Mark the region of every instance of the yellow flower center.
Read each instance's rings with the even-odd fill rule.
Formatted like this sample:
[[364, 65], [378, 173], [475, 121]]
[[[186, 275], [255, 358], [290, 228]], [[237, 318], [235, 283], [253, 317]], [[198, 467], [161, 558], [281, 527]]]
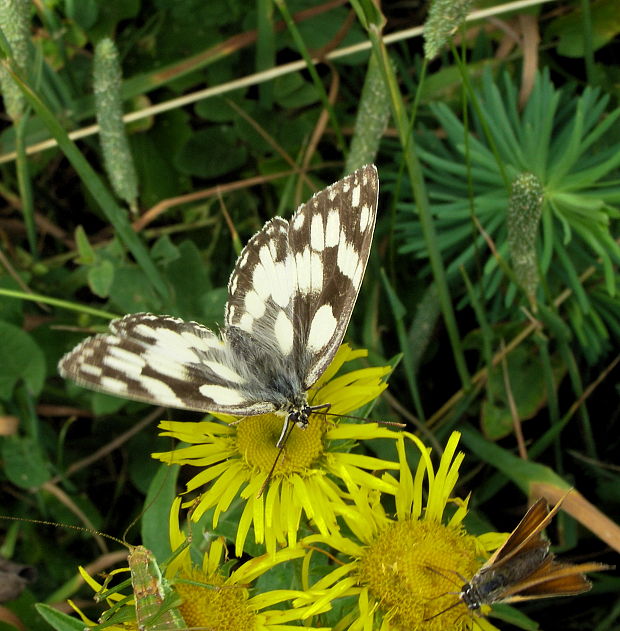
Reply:
[[[283, 418], [272, 414], [244, 418], [237, 427], [237, 449], [250, 467], [256, 467], [265, 473], [270, 470], [280, 450], [276, 446], [282, 430]], [[289, 436], [283, 448], [283, 452], [280, 456], [274, 472], [274, 476], [287, 476], [294, 473], [303, 474], [311, 470], [312, 466], [324, 451], [323, 442], [323, 437], [326, 427], [325, 415], [314, 414], [310, 416], [308, 427], [303, 430], [295, 426]]]
[[438, 631], [449, 629], [457, 631], [471, 628], [472, 617], [465, 605], [461, 603], [449, 609], [458, 599], [458, 593], [463, 585], [476, 571], [480, 565], [476, 557], [476, 539], [459, 528], [452, 528], [435, 522], [422, 520], [411, 520], [391, 523], [364, 552], [358, 563], [358, 579], [360, 585], [366, 586], [394, 628], [404, 631]]
[[224, 578], [218, 574], [207, 576], [197, 568], [193, 568], [189, 576], [185, 571], [176, 580], [174, 586], [177, 593], [183, 601], [179, 608], [188, 628], [213, 629], [220, 631], [252, 631], [256, 625], [256, 617], [254, 613], [248, 606], [247, 599], [248, 593], [244, 587], [224, 585]]

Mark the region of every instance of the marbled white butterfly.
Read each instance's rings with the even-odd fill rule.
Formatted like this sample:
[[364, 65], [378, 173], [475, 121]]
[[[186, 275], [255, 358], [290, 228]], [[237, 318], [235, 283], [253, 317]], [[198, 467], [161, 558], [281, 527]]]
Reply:
[[378, 177], [375, 165], [368, 165], [314, 195], [309, 201], [299, 207], [289, 222], [279, 216], [270, 220], [250, 240], [239, 256], [229, 281], [224, 330], [218, 335], [200, 324], [173, 317], [145, 313], [131, 314], [111, 322], [108, 333], [89, 337], [59, 361], [59, 373], [86, 387], [126, 398], [174, 408], [247, 416], [268, 413], [281, 414], [285, 420], [278, 448], [291, 424], [306, 428], [310, 413], [329, 406], [311, 406], [306, 393], [330, 364], [344, 336], [361, 285], [373, 237], [378, 197]]

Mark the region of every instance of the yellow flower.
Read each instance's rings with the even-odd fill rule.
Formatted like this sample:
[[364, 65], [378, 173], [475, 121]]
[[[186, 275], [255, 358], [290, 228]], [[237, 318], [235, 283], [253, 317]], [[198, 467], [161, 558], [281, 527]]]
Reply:
[[165, 436], [172, 436], [191, 445], [172, 452], [152, 454], [167, 464], [189, 464], [203, 469], [186, 484], [188, 493], [210, 483], [210, 488], [202, 494], [191, 516], [196, 521], [209, 509], [213, 509], [213, 528], [217, 527], [219, 517], [237, 497], [246, 502], [238, 526], [235, 547], [236, 555], [241, 556], [250, 527], [254, 529], [255, 542], [266, 545], [267, 552], [273, 553], [278, 545], [295, 545], [303, 512], [319, 532], [327, 534], [337, 529], [337, 514], [346, 508], [345, 495], [337, 480], [344, 475], [363, 487], [394, 494], [395, 482], [374, 476], [367, 470], [396, 469], [400, 466], [392, 461], [351, 453], [353, 441], [381, 438], [394, 438], [397, 433], [373, 423], [357, 424], [333, 422], [329, 415], [343, 415], [360, 408], [376, 398], [387, 387], [383, 380], [390, 367], [364, 368], [334, 377], [343, 364], [366, 355], [364, 350], [353, 351], [346, 344], [341, 346], [330, 366], [307, 394], [312, 405], [331, 404], [329, 414], [313, 414], [305, 431], [294, 427], [278, 461], [269, 485], [263, 494], [258, 496], [279, 452], [276, 443], [281, 432], [282, 418], [273, 414], [248, 417], [239, 421], [229, 416], [214, 415], [229, 424], [210, 422], [163, 422], [160, 426]]
[[[431, 462], [429, 452], [415, 436], [405, 433], [398, 439], [400, 478], [394, 498], [396, 511], [394, 519], [387, 515], [380, 501], [379, 493], [356, 485], [353, 480], [346, 481], [355, 508], [342, 513], [351, 534], [314, 535], [303, 540], [304, 545], [315, 547], [317, 543], [327, 544], [346, 558], [343, 564], [313, 585], [312, 591], [321, 595], [316, 598], [317, 611], [322, 610], [334, 599], [348, 596], [357, 598], [357, 608], [334, 627], [334, 631], [346, 629], [357, 631], [376, 629], [383, 631], [463, 631], [475, 628], [491, 631], [496, 628], [484, 618], [474, 617], [457, 598], [465, 577], [471, 578], [481, 565], [480, 559], [503, 542], [505, 535], [490, 533], [476, 537], [467, 533], [461, 523], [467, 512], [467, 501], [451, 497], [464, 454], [456, 452], [459, 434], [454, 432], [449, 440], [436, 473]], [[421, 451], [420, 462], [414, 477], [406, 463], [405, 439], [413, 440]], [[441, 523], [448, 502], [457, 508], [446, 523]], [[424, 507], [422, 500], [425, 476], [427, 481], [427, 499]], [[309, 607], [308, 616], [315, 612]]]
[[[228, 575], [223, 573], [221, 568], [226, 555], [226, 549], [223, 538], [218, 538], [210, 542], [209, 550], [204, 554], [201, 568], [192, 564], [185, 536], [181, 530], [176, 516], [180, 505], [180, 498], [176, 498], [171, 511], [170, 540], [172, 550], [182, 549], [181, 553], [167, 566], [165, 574], [171, 581], [175, 576], [175, 590], [183, 601], [179, 609], [188, 628], [207, 628], [216, 631], [276, 631], [290, 628], [288, 623], [307, 617], [307, 606], [303, 606], [303, 601], [311, 601], [311, 595], [297, 590], [274, 590], [250, 596], [248, 588], [253, 581], [278, 564], [302, 557], [303, 549], [284, 549], [273, 554], [256, 557], [238, 567]], [[274, 609], [270, 608], [293, 598], [302, 603], [301, 611], [290, 608]], [[311, 630], [318, 627], [303, 627]], [[211, 586], [205, 589], [204, 584]]]
[[[189, 542], [179, 526], [178, 513], [181, 501], [177, 496], [172, 505], [169, 528], [171, 548], [175, 553], [157, 582], [164, 586], [169, 595], [161, 606], [162, 612], [173, 610], [175, 614], [180, 616], [181, 626], [169, 626], [165, 629], [207, 629], [211, 631], [285, 631], [297, 625], [291, 623], [308, 617], [308, 607], [303, 605], [304, 600], [313, 605], [313, 611], [318, 611], [310, 593], [297, 590], [274, 590], [250, 595], [249, 588], [252, 582], [277, 565], [305, 556], [302, 548], [281, 550], [272, 555], [265, 555], [251, 559], [230, 572], [224, 572], [222, 567], [227, 552], [222, 537], [210, 542], [208, 551], [204, 553], [201, 565], [196, 567], [191, 560]], [[138, 590], [134, 584], [133, 599], [113, 590], [105, 595], [110, 606], [116, 603], [116, 610], [109, 619], [114, 623], [105, 627], [111, 631], [126, 631], [130, 629], [158, 629], [163, 628], [161, 618], [154, 617], [148, 626], [140, 627], [136, 618], [136, 599], [139, 605]], [[103, 586], [80, 568], [81, 575], [95, 591], [101, 592]], [[79, 609], [71, 604], [88, 626], [95, 626]], [[296, 608], [282, 607], [282, 603], [297, 598]], [[141, 591], [145, 594], [154, 590], [146, 588], [154, 584], [152, 580]], [[304, 629], [318, 630], [322, 627], [310, 627], [303, 624]], [[111, 573], [130, 572], [129, 567]]]

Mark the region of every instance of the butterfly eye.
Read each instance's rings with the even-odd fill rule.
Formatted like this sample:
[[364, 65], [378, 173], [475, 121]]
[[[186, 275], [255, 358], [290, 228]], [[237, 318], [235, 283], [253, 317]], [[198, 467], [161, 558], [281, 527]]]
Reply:
[[300, 410], [295, 410], [289, 413], [288, 418], [289, 422], [297, 425], [300, 429], [304, 429], [307, 427], [309, 414], [307, 412], [305, 408]]

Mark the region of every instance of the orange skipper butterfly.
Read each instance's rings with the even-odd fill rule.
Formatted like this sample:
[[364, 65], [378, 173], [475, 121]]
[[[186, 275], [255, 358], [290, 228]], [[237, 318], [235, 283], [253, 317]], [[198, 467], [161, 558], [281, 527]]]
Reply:
[[505, 542], [461, 589], [458, 593], [459, 600], [449, 607], [426, 619], [430, 620], [463, 602], [471, 612], [478, 613], [482, 606], [500, 602], [509, 603], [558, 596], [576, 595], [588, 591], [592, 585], [584, 575], [588, 572], [613, 569], [613, 566], [595, 562], [576, 564], [563, 563], [557, 560], [554, 554], [549, 550], [550, 542], [542, 537], [542, 531], [550, 522], [559, 509], [564, 497], [549, 511], [545, 499], [539, 499], [529, 510]]

